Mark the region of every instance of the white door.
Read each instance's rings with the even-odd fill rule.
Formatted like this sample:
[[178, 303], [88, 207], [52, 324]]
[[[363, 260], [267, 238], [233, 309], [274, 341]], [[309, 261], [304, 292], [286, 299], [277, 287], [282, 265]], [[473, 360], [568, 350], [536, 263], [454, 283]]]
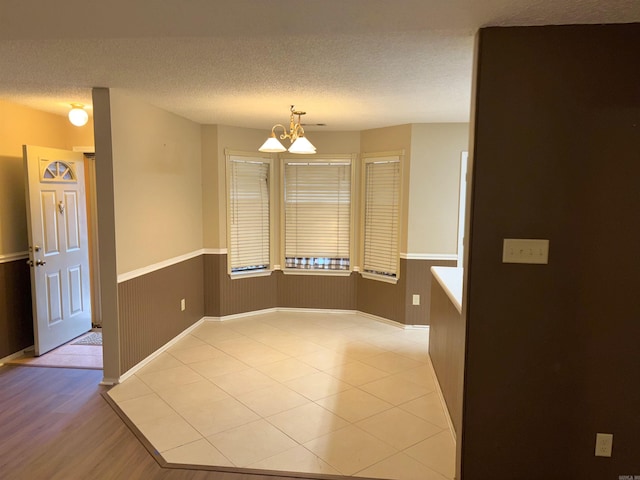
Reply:
[[89, 259], [83, 153], [30, 146], [22, 146], [26, 175], [26, 191], [29, 246], [34, 324], [35, 354], [41, 355], [90, 330], [91, 326], [91, 313]]

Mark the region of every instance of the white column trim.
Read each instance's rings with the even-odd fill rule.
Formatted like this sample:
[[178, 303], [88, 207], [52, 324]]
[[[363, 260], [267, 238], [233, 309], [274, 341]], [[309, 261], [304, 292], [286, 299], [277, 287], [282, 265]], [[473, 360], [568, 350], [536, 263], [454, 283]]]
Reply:
[[226, 248], [218, 249], [207, 248], [203, 249], [203, 251], [204, 254], [227, 254], [227, 250]]
[[128, 280], [171, 266], [196, 257], [205, 253], [203, 248], [186, 254], [175, 257], [153, 264], [118, 275], [117, 279], [118, 283], [121, 283]]
[[399, 257], [403, 259], [414, 260], [423, 260], [446, 261], [456, 261], [458, 258], [457, 254], [453, 253], [452, 254], [432, 253], [401, 253]]

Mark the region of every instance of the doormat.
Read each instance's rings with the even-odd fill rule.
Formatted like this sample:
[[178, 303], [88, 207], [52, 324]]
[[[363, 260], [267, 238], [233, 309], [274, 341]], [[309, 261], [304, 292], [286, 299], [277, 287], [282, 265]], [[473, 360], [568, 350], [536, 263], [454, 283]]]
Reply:
[[93, 345], [102, 346], [102, 332], [92, 332], [71, 343], [71, 345]]

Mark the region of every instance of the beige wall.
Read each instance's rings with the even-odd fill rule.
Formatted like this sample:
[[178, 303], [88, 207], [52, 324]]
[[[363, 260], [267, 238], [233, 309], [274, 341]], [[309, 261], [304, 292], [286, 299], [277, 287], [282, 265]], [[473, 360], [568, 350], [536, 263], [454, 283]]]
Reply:
[[201, 130], [202, 170], [202, 208], [203, 242], [204, 248], [211, 249], [218, 249], [222, 248], [220, 241], [220, 194], [218, 184], [218, 126], [214, 125], [202, 125]]
[[202, 222], [201, 145], [201, 129], [200, 125], [131, 97], [118, 90], [111, 90], [110, 95], [115, 205], [115, 220], [118, 275], [201, 249], [203, 244]]
[[456, 254], [457, 248], [458, 214], [461, 151], [468, 151], [469, 123], [450, 123], [446, 124], [412, 124], [411, 143], [411, 168], [408, 211], [408, 243], [407, 254]]
[[[360, 151], [360, 131], [331, 132], [319, 131], [306, 131], [305, 135], [312, 143], [320, 154], [358, 154]], [[265, 141], [267, 136], [263, 134]], [[286, 142], [284, 146], [288, 146]]]
[[408, 227], [408, 210], [407, 206], [409, 203], [409, 180], [411, 172], [411, 146], [412, 125], [402, 125], [382, 128], [367, 130], [361, 132], [361, 152], [366, 153], [370, 153], [401, 150], [404, 150], [402, 196], [402, 211], [400, 241], [399, 249], [401, 253], [407, 253]]
[[93, 125], [91, 120], [85, 127], [75, 127], [69, 123], [66, 117], [36, 110], [0, 99], [0, 256], [26, 251], [28, 247], [22, 152], [22, 145], [26, 144], [70, 150], [74, 146], [93, 145]]

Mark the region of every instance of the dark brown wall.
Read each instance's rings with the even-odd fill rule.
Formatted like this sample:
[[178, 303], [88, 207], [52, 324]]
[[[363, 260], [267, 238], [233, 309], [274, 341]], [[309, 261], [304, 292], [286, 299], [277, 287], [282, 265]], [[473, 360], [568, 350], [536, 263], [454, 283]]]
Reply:
[[222, 261], [222, 255], [203, 254], [204, 278], [204, 316], [217, 317], [221, 316], [220, 311], [221, 302], [220, 301], [220, 285], [221, 279], [219, 274], [221, 261], [226, 262], [226, 255]]
[[389, 283], [365, 278], [359, 275], [357, 279], [357, 310], [405, 324], [406, 277], [404, 274], [407, 260], [401, 259], [400, 276], [396, 284]]
[[31, 300], [30, 271], [24, 260], [17, 260], [0, 264], [0, 358], [4, 358], [32, 345], [34, 341], [33, 322]]
[[348, 276], [294, 275], [287, 275], [281, 272], [276, 272], [277, 286], [277, 306], [281, 307], [296, 308], [351, 310], [356, 310], [356, 280], [357, 274], [353, 273]]
[[[416, 260], [401, 259], [400, 266], [400, 277], [396, 285], [364, 278], [358, 275], [357, 286], [357, 310], [374, 315], [389, 319], [408, 325], [429, 325], [431, 277], [430, 266], [455, 266], [456, 261]], [[419, 306], [412, 305], [413, 294], [419, 294], [421, 302]]]
[[[640, 176], [640, 24], [628, 25], [501, 28], [482, 29], [479, 35], [474, 132], [473, 184], [466, 313], [467, 340], [462, 443], [462, 479], [616, 479], [620, 475], [640, 473], [640, 305], [637, 301], [640, 255], [633, 253], [640, 242], [640, 189], [638, 183]], [[502, 238], [545, 238], [550, 240], [549, 265], [501, 264]], [[613, 458], [594, 457], [595, 433], [614, 433]]]
[[[118, 284], [120, 351], [121, 372], [125, 372], [131, 368], [202, 318], [204, 314], [203, 280], [204, 278], [203, 257], [199, 256], [194, 258]], [[180, 301], [183, 297], [186, 301], [186, 310], [181, 312]]]
[[285, 275], [281, 272], [275, 272], [269, 276], [231, 279], [227, 272], [227, 255], [204, 255], [205, 315], [218, 317], [278, 307], [303, 308], [355, 309], [355, 282], [354, 275], [347, 277], [323, 276]]
[[204, 285], [205, 291], [205, 315], [219, 317], [272, 308], [276, 306], [276, 282], [272, 275], [263, 277], [237, 278], [232, 280], [227, 273], [227, 255], [204, 255], [205, 273]]
[[[231, 279], [227, 272], [227, 255], [204, 255], [205, 315], [217, 317], [261, 310], [275, 307], [333, 309], [340, 310], [358, 310], [402, 323], [414, 325], [428, 325], [431, 277], [430, 267], [435, 265], [446, 266], [454, 266], [455, 262], [447, 261], [401, 260], [401, 276], [396, 285], [373, 280], [368, 280], [355, 273], [348, 276], [294, 275], [286, 275], [281, 272], [274, 272], [271, 276]], [[412, 297], [413, 293], [421, 295], [421, 306], [412, 306]]]
[[457, 436], [460, 435], [462, 418], [462, 392], [460, 386], [463, 373], [464, 357], [464, 323], [461, 315], [439, 283], [435, 279], [431, 286], [431, 290], [429, 344], [429, 356], [431, 360]]
[[[456, 267], [456, 261], [426, 260], [418, 260], [412, 259], [404, 261], [404, 269], [400, 272], [406, 278], [405, 297], [404, 303], [406, 307], [405, 316], [405, 324], [410, 325], [430, 325], [430, 309], [431, 297], [432, 275], [430, 270], [432, 266], [445, 266]], [[413, 301], [413, 294], [420, 294], [420, 305], [415, 307], [412, 303]]]

